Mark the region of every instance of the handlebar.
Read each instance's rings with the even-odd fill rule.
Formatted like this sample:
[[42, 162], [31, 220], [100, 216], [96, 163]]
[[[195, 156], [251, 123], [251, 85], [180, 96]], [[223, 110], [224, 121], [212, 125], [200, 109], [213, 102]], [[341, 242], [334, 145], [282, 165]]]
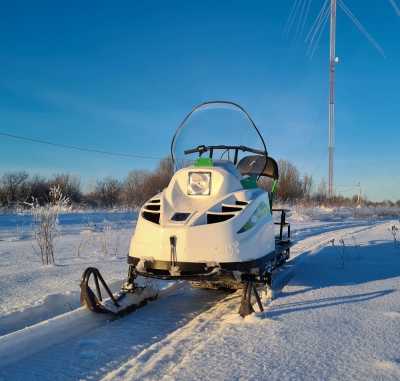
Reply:
[[241, 145], [239, 146], [232, 146], [222, 145], [210, 146], [200, 145], [196, 147], [191, 149], [185, 150], [184, 153], [186, 155], [194, 153], [198, 153], [202, 154], [209, 151], [214, 150], [227, 150], [231, 149], [238, 150], [246, 152], [250, 152], [266, 156], [267, 155], [265, 151], [260, 150]]

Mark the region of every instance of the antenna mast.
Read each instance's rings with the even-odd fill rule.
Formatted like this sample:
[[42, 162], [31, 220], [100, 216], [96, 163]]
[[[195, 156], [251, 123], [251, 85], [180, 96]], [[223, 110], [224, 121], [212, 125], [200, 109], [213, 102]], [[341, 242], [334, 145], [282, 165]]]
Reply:
[[331, 0], [330, 7], [330, 53], [329, 76], [330, 87], [329, 98], [329, 119], [328, 126], [329, 130], [328, 135], [328, 157], [329, 155], [328, 164], [328, 197], [332, 197], [334, 193], [334, 185], [333, 181], [334, 173], [333, 163], [334, 159], [335, 127], [335, 66], [337, 62], [336, 53], [336, 18], [337, 0]]

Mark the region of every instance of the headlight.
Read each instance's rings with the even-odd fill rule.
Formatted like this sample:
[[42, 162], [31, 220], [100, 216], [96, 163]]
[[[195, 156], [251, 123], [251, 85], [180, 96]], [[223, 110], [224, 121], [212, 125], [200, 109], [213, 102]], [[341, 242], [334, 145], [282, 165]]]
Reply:
[[210, 195], [211, 185], [211, 172], [189, 172], [188, 187], [187, 191], [188, 195]]

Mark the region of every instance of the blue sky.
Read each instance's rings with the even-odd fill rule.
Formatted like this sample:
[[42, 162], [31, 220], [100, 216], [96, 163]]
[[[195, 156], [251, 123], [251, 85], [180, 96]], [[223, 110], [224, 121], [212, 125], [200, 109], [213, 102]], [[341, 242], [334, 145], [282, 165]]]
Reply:
[[[122, 1], [57, 2], [51, 1], [2, 3], [0, 19], [0, 131], [98, 149], [161, 157], [168, 154], [170, 139], [180, 121], [193, 105], [208, 99], [228, 99], [242, 104], [250, 113], [262, 131], [272, 156], [293, 161], [301, 171], [313, 175], [316, 182], [327, 175], [327, 160], [328, 30], [324, 34], [313, 58], [307, 57], [305, 40], [295, 31], [286, 39], [284, 29], [293, 1], [289, 0], [263, 1]], [[379, 55], [342, 12], [338, 10], [337, 55], [341, 58], [337, 70], [337, 93], [335, 183], [340, 191], [359, 182], [370, 199], [400, 199], [399, 123], [400, 55], [399, 42], [400, 20], [387, 0], [345, 0], [347, 4], [385, 50], [386, 59]], [[21, 170], [48, 175], [60, 172], [79, 174], [84, 184], [89, 185], [99, 177], [110, 175], [121, 177], [134, 168], [152, 168], [158, 163], [154, 160], [117, 158], [23, 142], [0, 136], [0, 171]], [[322, 5], [323, 0], [313, 0], [306, 32]]]

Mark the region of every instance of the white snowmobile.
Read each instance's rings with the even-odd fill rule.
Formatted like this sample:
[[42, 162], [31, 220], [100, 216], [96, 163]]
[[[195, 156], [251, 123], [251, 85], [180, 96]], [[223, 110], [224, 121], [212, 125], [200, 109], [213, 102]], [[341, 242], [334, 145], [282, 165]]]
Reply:
[[[274, 223], [272, 216], [272, 206], [274, 191], [278, 177], [278, 166], [274, 159], [269, 157], [263, 137], [248, 113], [238, 104], [225, 101], [204, 102], [193, 109], [185, 118], [174, 135], [171, 146], [171, 155], [175, 172], [167, 188], [147, 201], [140, 210], [134, 234], [131, 241], [128, 259], [129, 268], [127, 281], [121, 293], [114, 297], [96, 268], [88, 268], [82, 277], [81, 288], [82, 301], [93, 311], [119, 314], [136, 308], [157, 295], [135, 285], [136, 276], [169, 280], [189, 280], [195, 287], [243, 289], [243, 295], [239, 312], [243, 317], [254, 311], [251, 303], [252, 293], [262, 311], [262, 306], [256, 285], [271, 286], [273, 271], [289, 258], [290, 248], [290, 226], [285, 219], [285, 211], [281, 210], [280, 222]], [[272, 189], [269, 193], [257, 186], [257, 181], [263, 177], [271, 178]], [[100, 280], [110, 297], [107, 303], [103, 303], [99, 284]], [[97, 296], [89, 286], [89, 280], [93, 274]], [[279, 225], [279, 236], [275, 236], [275, 224]], [[214, 138], [207, 136], [206, 130], [212, 130]], [[193, 137], [202, 145], [193, 146]], [[138, 293], [144, 295], [138, 303]]]

